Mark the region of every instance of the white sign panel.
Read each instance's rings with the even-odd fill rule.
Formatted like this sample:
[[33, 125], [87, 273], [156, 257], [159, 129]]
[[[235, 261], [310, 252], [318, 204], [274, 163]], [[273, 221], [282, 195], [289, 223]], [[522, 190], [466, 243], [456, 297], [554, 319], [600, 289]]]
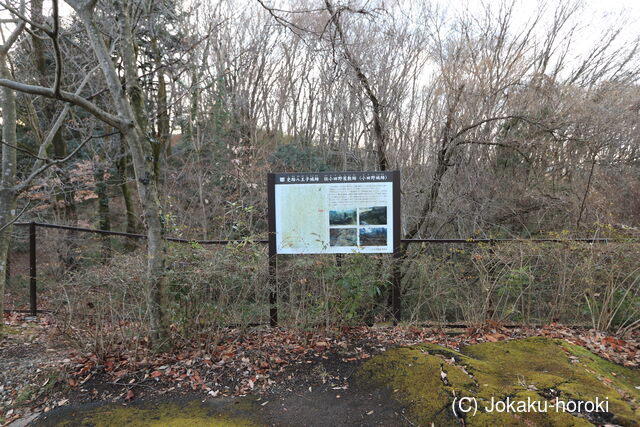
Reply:
[[274, 186], [276, 254], [325, 254], [348, 253], [392, 253], [394, 248], [394, 232], [393, 185], [391, 172], [346, 172], [340, 173], [296, 174], [275, 174]]

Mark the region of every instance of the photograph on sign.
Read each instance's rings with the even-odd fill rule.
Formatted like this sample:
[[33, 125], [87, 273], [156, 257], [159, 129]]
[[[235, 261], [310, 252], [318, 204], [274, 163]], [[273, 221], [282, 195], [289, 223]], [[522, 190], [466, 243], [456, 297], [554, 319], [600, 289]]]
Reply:
[[355, 225], [357, 220], [357, 214], [356, 209], [348, 209], [344, 210], [330, 210], [329, 215], [329, 226], [342, 225]]
[[278, 254], [368, 253], [393, 253], [393, 191], [392, 174], [388, 172], [347, 172], [342, 173], [292, 174], [276, 174], [274, 182], [276, 250]]

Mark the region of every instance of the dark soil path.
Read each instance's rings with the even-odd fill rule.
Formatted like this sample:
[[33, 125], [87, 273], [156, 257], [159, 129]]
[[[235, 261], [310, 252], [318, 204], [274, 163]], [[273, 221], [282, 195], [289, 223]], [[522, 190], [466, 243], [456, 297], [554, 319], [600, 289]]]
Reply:
[[202, 398], [202, 395], [180, 396], [167, 395], [146, 400], [140, 400], [126, 406], [97, 404], [73, 405], [58, 408], [34, 421], [31, 425], [56, 426], [113, 425], [117, 426], [130, 425], [225, 425], [312, 426], [410, 426], [413, 425], [406, 419], [402, 409], [382, 391], [369, 392], [353, 389], [335, 391], [314, 389], [310, 391], [292, 392], [288, 395], [264, 397], [228, 397]]

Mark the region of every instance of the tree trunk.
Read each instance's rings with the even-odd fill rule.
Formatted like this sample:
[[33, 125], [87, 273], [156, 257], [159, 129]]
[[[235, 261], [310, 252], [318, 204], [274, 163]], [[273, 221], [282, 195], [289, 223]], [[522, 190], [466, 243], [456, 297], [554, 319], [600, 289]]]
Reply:
[[333, 5], [329, 0], [325, 0], [325, 6], [327, 10], [331, 15], [331, 20], [335, 27], [341, 43], [345, 57], [350, 66], [353, 70], [365, 94], [369, 98], [372, 107], [373, 129], [373, 134], [375, 142], [376, 160], [377, 166], [379, 170], [384, 171], [388, 169], [387, 148], [387, 130], [383, 122], [382, 106], [368, 78], [365, 74], [356, 58], [350, 51], [340, 20], [340, 14], [335, 11]]
[[[66, 225], [77, 226], [78, 218], [75, 202], [75, 189], [68, 172], [62, 167], [55, 169], [55, 173], [60, 181], [60, 189], [56, 192], [54, 205], [56, 210], [60, 215]], [[69, 230], [64, 233], [63, 243], [59, 255], [65, 270], [75, 270], [78, 266], [78, 262], [76, 255], [78, 245], [76, 232]], [[54, 151], [54, 159], [61, 159], [66, 157], [66, 143], [64, 153], [61, 155]], [[55, 135], [54, 142], [59, 139], [59, 135]]]
[[147, 300], [151, 316], [150, 320], [151, 334], [155, 347], [159, 349], [164, 347], [167, 343], [168, 336], [167, 329], [165, 275], [166, 243], [164, 239], [164, 228], [156, 180], [153, 172], [154, 168], [154, 163], [151, 155], [145, 155], [144, 145], [149, 145], [149, 141], [140, 133], [138, 129], [134, 129], [131, 133], [125, 136], [131, 151], [136, 175], [137, 186], [147, 230]]
[[93, 5], [78, 4], [73, 2], [77, 12], [85, 27], [91, 44], [101, 67], [114, 103], [121, 117], [126, 118], [128, 125], [122, 126], [120, 130], [131, 152], [139, 197], [147, 231], [147, 281], [146, 285], [147, 301], [150, 317], [150, 332], [154, 347], [158, 350], [165, 348], [168, 343], [168, 326], [166, 310], [165, 271], [166, 245], [164, 238], [164, 229], [153, 155], [152, 143], [148, 137], [148, 125], [145, 108], [144, 96], [139, 83], [133, 32], [130, 20], [128, 3], [120, 6], [120, 26], [122, 62], [126, 84], [126, 94], [122, 89], [122, 85], [111, 56], [105, 45], [104, 40], [94, 20]]
[[162, 60], [160, 50], [157, 41], [154, 37], [151, 42], [154, 64], [157, 70], [158, 88], [156, 104], [157, 106], [157, 137], [158, 141], [153, 145], [154, 159], [154, 171], [157, 179], [160, 180], [160, 167], [162, 159], [170, 145], [170, 120], [168, 107], [167, 92], [165, 76], [165, 72], [162, 66]]
[[[105, 178], [105, 171], [102, 158], [98, 160], [94, 166], [94, 177], [95, 185], [94, 190], [98, 198], [98, 226], [99, 230], [110, 231], [110, 223], [109, 200]], [[100, 237], [101, 241], [103, 262], [107, 262], [111, 255], [111, 250], [110, 237], [106, 235]]]
[[[126, 232], [134, 234], [139, 232], [138, 221], [135, 212], [134, 204], [128, 182], [128, 163], [129, 155], [126, 151], [125, 144], [120, 138], [119, 145], [119, 156], [116, 162], [116, 168], [118, 172], [119, 185], [122, 195], [125, 207], [126, 223]], [[127, 242], [131, 243], [131, 245], [127, 244], [128, 249], [134, 249], [135, 245], [128, 238]]]
[[133, 31], [128, 11], [125, 6], [120, 22], [121, 32], [123, 38], [122, 47], [123, 62], [130, 115], [134, 124], [130, 132], [125, 132], [125, 138], [131, 151], [138, 191], [147, 228], [147, 255], [148, 259], [147, 282], [147, 300], [151, 316], [150, 322], [152, 339], [156, 349], [165, 348], [168, 343], [168, 326], [166, 310], [166, 286], [165, 274], [166, 242], [164, 238], [164, 225], [158, 189], [158, 178], [155, 173], [160, 157], [156, 160], [153, 155], [154, 151], [153, 142], [148, 138], [149, 132], [145, 106], [144, 94], [140, 86], [137, 72], [136, 49], [133, 36]]
[[[15, 189], [16, 177], [16, 164], [17, 158], [16, 151], [13, 147], [17, 147], [16, 120], [16, 98], [13, 90], [3, 87], [1, 91], [2, 96], [1, 103], [3, 125], [2, 126], [2, 139], [5, 144], [2, 148], [1, 173], [0, 180], [0, 315], [4, 314], [4, 301], [8, 252], [11, 240], [12, 226], [16, 212], [17, 197]], [[8, 68], [6, 56], [3, 52], [0, 56], [0, 77], [5, 78], [12, 78]], [[3, 318], [0, 318], [0, 336], [2, 336]]]

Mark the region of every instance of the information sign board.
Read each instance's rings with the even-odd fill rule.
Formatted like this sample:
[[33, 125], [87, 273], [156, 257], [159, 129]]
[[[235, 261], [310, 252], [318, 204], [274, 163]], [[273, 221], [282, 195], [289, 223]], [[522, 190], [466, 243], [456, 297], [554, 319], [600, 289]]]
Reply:
[[275, 235], [275, 249], [277, 254], [327, 254], [350, 253], [393, 253], [399, 237], [399, 207], [394, 204], [399, 198], [399, 178], [399, 173], [395, 171], [377, 172], [292, 173], [276, 173], [269, 176], [269, 187], [270, 232]]

